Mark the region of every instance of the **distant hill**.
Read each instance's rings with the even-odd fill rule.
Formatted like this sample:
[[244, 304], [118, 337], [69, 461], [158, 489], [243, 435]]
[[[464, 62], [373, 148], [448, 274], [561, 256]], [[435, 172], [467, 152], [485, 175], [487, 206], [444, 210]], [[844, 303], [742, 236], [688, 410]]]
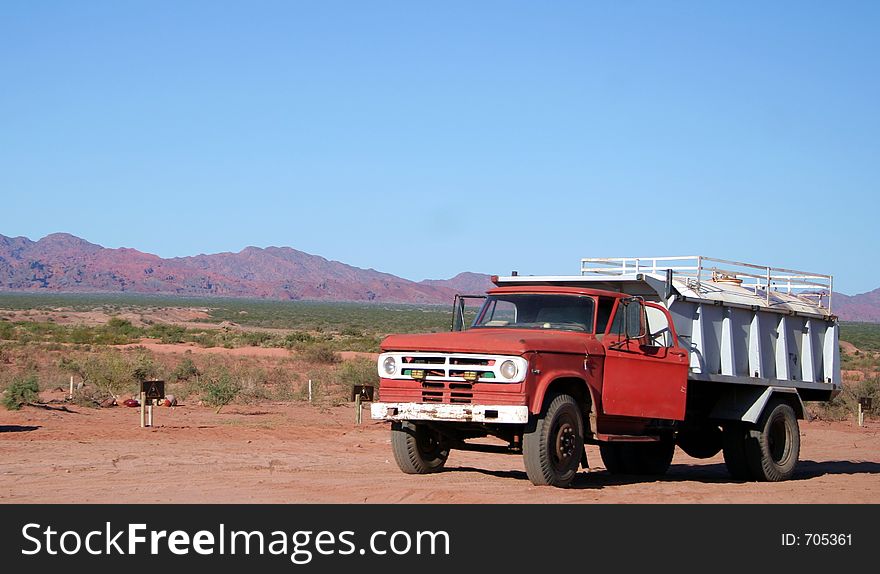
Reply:
[[847, 321], [880, 322], [880, 288], [858, 295], [850, 296], [835, 292], [832, 301], [832, 311], [842, 319]]
[[[166, 259], [130, 248], [109, 249], [66, 233], [55, 233], [36, 241], [23, 237], [0, 236], [0, 290], [72, 292], [124, 292], [197, 296], [218, 296], [305, 300], [354, 301], [432, 304], [449, 304], [455, 294], [481, 294], [492, 286], [487, 274], [464, 272], [449, 279], [433, 279], [416, 282], [371, 269], [363, 269], [286, 247], [248, 247], [236, 253], [229, 252]], [[870, 292], [852, 296], [834, 293], [833, 310], [844, 321], [880, 322], [880, 288]]]
[[38, 290], [61, 292], [121, 292], [173, 294], [193, 296], [221, 296], [303, 300], [364, 301], [410, 303], [450, 303], [459, 286], [484, 291], [490, 285], [487, 275], [467, 273], [448, 280], [412, 281], [371, 269], [362, 269], [286, 247], [248, 247], [237, 253], [223, 253], [166, 259], [130, 248], [108, 249], [69, 234], [55, 233], [36, 241], [21, 237], [12, 238], [0, 235], [0, 289], [29, 291]]

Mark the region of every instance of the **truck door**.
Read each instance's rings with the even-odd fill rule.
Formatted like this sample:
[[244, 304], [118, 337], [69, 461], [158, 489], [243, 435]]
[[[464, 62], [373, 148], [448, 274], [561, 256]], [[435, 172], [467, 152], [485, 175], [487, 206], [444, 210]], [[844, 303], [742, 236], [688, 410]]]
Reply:
[[602, 340], [606, 349], [602, 393], [603, 410], [605, 414], [657, 419], [684, 420], [687, 384], [688, 362], [687, 351], [677, 346], [674, 328], [666, 310], [658, 305], [636, 298], [618, 300], [611, 325]]

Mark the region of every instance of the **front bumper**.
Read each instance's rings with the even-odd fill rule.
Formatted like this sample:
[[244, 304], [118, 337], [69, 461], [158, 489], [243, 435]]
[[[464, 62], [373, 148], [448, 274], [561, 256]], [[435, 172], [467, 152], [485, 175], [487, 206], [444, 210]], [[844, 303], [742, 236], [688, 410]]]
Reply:
[[378, 420], [415, 420], [514, 424], [524, 424], [528, 422], [529, 413], [527, 405], [485, 405], [463, 404], [419, 403], [385, 403], [379, 402], [371, 404], [371, 418]]

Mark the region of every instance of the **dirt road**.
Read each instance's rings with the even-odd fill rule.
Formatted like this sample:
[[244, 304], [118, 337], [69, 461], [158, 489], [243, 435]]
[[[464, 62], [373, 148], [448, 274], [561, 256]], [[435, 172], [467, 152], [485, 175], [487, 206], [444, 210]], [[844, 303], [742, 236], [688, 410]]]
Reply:
[[445, 472], [424, 477], [400, 474], [391, 456], [386, 425], [369, 421], [357, 427], [352, 406], [325, 409], [297, 403], [228, 408], [218, 415], [212, 409], [188, 405], [156, 409], [155, 429], [138, 428], [138, 410], [122, 407], [101, 410], [71, 406], [72, 413], [29, 407], [17, 412], [0, 410], [0, 502], [153, 502], [512, 503], [562, 502], [567, 503], [729, 503], [880, 503], [880, 423], [859, 430], [848, 423], [803, 422], [801, 462], [795, 479], [785, 483], [739, 483], [729, 480], [720, 456], [707, 460], [692, 459], [677, 450], [670, 473], [661, 479], [612, 478], [603, 468], [596, 447], [589, 447], [590, 473], [582, 472], [569, 490], [532, 487], [525, 475], [521, 457], [453, 451]]

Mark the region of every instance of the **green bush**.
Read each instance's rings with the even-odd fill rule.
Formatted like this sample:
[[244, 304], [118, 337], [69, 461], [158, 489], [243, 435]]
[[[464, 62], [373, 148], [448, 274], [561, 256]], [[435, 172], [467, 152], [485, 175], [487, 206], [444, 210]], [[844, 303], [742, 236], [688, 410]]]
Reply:
[[96, 398], [106, 398], [110, 396], [118, 396], [125, 391], [132, 392], [136, 390], [136, 383], [155, 377], [158, 370], [150, 355], [145, 352], [138, 353], [135, 357], [129, 357], [118, 351], [113, 350], [98, 354], [90, 354], [80, 358], [62, 358], [58, 365], [61, 369], [79, 376], [86, 385], [94, 385], [98, 391], [94, 393]]
[[3, 405], [9, 410], [18, 410], [25, 404], [38, 400], [39, 387], [36, 375], [31, 374], [29, 375], [15, 377], [5, 392], [2, 399]]
[[178, 381], [188, 381], [193, 378], [197, 378], [201, 373], [190, 357], [185, 357], [177, 366], [172, 373], [172, 378]]
[[867, 397], [872, 399], [872, 409], [865, 413], [875, 415], [880, 414], [880, 381], [874, 377], [855, 383], [844, 383], [842, 391], [832, 401], [823, 403], [814, 403], [810, 405], [810, 410], [813, 415], [824, 420], [845, 420], [856, 414], [860, 398]]
[[0, 323], [0, 340], [11, 340], [15, 339], [15, 330], [14, 325], [9, 322], [3, 319]]
[[181, 343], [186, 341], [187, 330], [183, 327], [175, 325], [161, 323], [152, 325], [146, 332], [146, 335], [151, 338], [159, 339], [161, 342], [166, 344]]
[[326, 344], [318, 344], [305, 347], [300, 352], [300, 356], [305, 360], [312, 363], [325, 364], [335, 364], [341, 362], [341, 357], [338, 353], [334, 351], [332, 347]]
[[208, 381], [205, 387], [205, 395], [204, 400], [207, 405], [217, 407], [216, 412], [219, 414], [223, 406], [232, 402], [238, 395], [241, 390], [241, 386], [226, 369], [222, 369], [219, 373], [208, 377]]
[[350, 393], [350, 388], [356, 385], [374, 386], [378, 391], [378, 376], [375, 362], [371, 360], [363, 358], [358, 358], [343, 363], [339, 369], [338, 374], [339, 380], [345, 388], [346, 393]]

